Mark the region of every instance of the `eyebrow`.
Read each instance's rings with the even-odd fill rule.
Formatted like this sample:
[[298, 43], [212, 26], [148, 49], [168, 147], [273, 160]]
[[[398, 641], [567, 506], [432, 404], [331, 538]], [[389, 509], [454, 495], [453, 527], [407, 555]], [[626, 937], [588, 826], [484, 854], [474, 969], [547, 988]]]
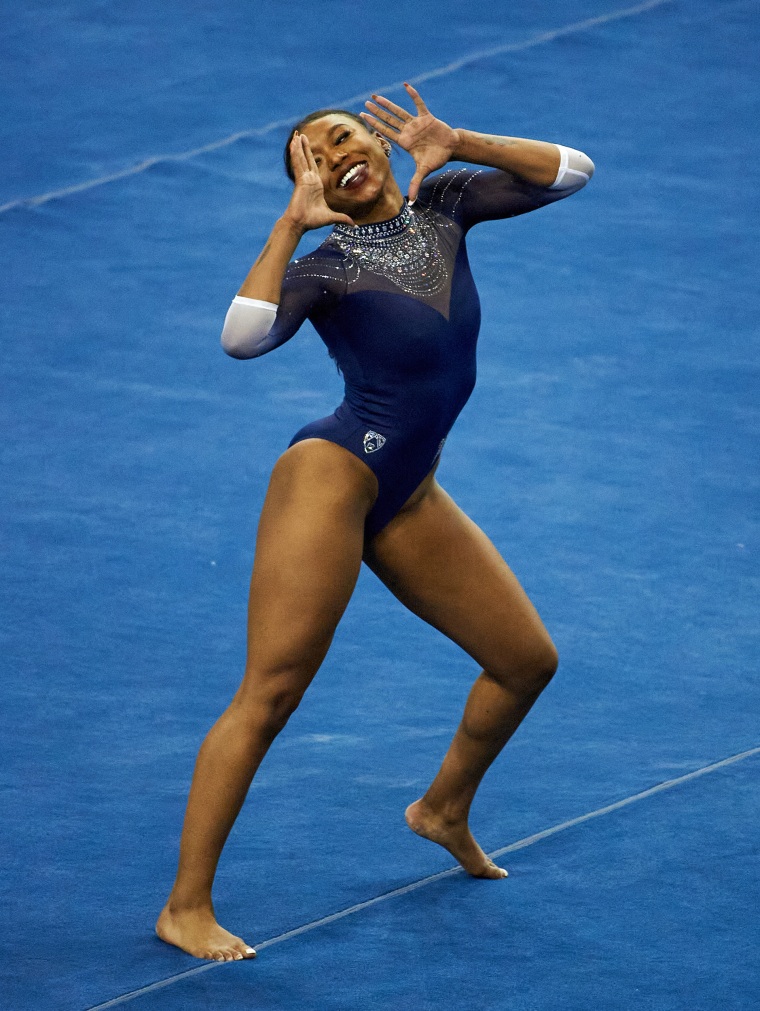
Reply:
[[[328, 134], [331, 138], [336, 130], [343, 128], [350, 128], [348, 123], [338, 123], [328, 130]], [[318, 144], [315, 149], [313, 146], [312, 149], [313, 153], [320, 150]]]

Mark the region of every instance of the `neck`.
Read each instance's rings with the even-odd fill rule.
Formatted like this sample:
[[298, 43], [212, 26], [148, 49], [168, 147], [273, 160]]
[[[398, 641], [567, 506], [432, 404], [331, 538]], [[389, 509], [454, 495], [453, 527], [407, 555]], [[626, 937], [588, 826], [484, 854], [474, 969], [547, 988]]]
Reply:
[[356, 209], [351, 215], [354, 221], [358, 225], [372, 224], [389, 220], [398, 215], [403, 207], [404, 203], [404, 197], [395, 179], [390, 179], [375, 202], [368, 206]]

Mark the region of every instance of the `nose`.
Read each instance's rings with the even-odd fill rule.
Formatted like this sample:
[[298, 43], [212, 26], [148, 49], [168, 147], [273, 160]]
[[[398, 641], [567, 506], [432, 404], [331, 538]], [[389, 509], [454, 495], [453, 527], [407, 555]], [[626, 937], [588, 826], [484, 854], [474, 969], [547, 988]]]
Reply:
[[333, 170], [339, 166], [345, 159], [347, 153], [343, 150], [336, 150], [333, 154], [331, 161], [331, 169]]

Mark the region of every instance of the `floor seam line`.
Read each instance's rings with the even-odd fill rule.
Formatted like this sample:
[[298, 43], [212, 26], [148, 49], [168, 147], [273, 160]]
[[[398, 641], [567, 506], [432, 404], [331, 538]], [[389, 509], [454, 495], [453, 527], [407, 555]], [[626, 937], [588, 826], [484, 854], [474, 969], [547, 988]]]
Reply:
[[[683, 775], [663, 782], [625, 798], [526, 837], [488, 854], [491, 859], [520, 850], [568, 829], [615, 811], [743, 760], [760, 754], [760, 745], [715, 762]], [[387, 900], [411, 892], [448, 877], [464, 874], [463, 869], [458, 865], [394, 889], [298, 927], [287, 931], [254, 945], [258, 951], [334, 922]], [[103, 1011], [219, 966], [230, 963], [211, 961], [87, 1008], [86, 1011]]]
[[[35, 207], [54, 200], [139, 174], [158, 164], [181, 162], [230, 145], [242, 139], [263, 136], [278, 128], [292, 126], [297, 117], [290, 117], [269, 122], [263, 126], [235, 132], [225, 137], [185, 151], [148, 157], [130, 167], [99, 177], [37, 195], [15, 199], [0, 206], [0, 214], [16, 209]], [[631, 7], [621, 8], [541, 33], [526, 40], [472, 52], [449, 63], [409, 79], [409, 83], [416, 85], [453, 73], [477, 61], [508, 53], [521, 51], [593, 27], [626, 17], [630, 17], [675, 1], [671, 0], [648, 0]], [[339, 106], [349, 106], [372, 98], [372, 92], [363, 92], [332, 104]], [[392, 94], [403, 89], [403, 82], [398, 81], [376, 88], [375, 93]]]

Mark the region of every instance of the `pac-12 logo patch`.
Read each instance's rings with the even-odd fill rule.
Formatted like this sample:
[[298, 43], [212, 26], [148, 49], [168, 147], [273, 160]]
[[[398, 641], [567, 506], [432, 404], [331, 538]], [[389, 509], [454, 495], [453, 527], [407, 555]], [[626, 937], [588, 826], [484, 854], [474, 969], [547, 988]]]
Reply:
[[382, 448], [386, 441], [385, 437], [370, 429], [364, 436], [363, 440], [364, 450], [365, 453], [371, 453]]

